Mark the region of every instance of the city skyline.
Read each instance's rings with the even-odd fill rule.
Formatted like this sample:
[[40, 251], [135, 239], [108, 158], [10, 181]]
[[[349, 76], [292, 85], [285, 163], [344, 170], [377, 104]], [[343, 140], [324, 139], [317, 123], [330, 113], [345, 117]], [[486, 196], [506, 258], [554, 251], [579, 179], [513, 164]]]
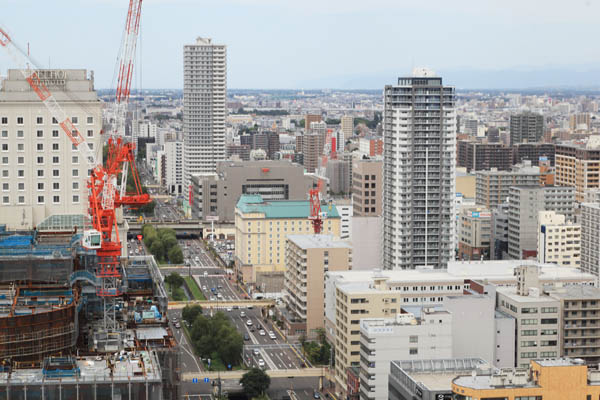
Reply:
[[[517, 88], [555, 86], [597, 87], [600, 53], [595, 38], [600, 30], [593, 22], [600, 9], [598, 1], [577, 1], [566, 5], [558, 1], [544, 2], [543, 8], [535, 1], [482, 4], [468, 0], [453, 3], [451, 8], [440, 1], [418, 4], [380, 0], [364, 4], [360, 2], [332, 0], [323, 5], [313, 1], [280, 3], [272, 0], [230, 0], [208, 5], [192, 0], [145, 0], [140, 39], [142, 74], [136, 69], [134, 88], [181, 88], [183, 84], [183, 67], [180, 55], [184, 45], [199, 36], [209, 37], [228, 46], [228, 73], [230, 88], [301, 88], [379, 89], [396, 76], [409, 74], [413, 66], [430, 66], [457, 88]], [[127, 2], [115, 0], [92, 0], [83, 5], [67, 0], [52, 5], [10, 0], [0, 23], [8, 28], [15, 41], [26, 47], [29, 42], [32, 56], [44, 67], [87, 68], [96, 72], [96, 87], [113, 88], [114, 65]], [[0, 73], [14, 66], [6, 54], [0, 56]], [[47, 29], [48, 21], [61, 21], [69, 23], [51, 25], [52, 30]]]

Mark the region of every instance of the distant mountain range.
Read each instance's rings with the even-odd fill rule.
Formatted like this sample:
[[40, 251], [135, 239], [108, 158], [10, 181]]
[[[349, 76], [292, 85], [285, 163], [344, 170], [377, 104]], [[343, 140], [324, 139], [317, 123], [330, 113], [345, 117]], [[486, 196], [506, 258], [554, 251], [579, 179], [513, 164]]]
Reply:
[[[522, 68], [493, 70], [473, 69], [458, 69], [436, 70], [437, 74], [443, 78], [445, 84], [454, 86], [458, 89], [515, 89], [519, 90], [528, 89], [557, 89], [600, 90], [600, 67], [595, 67], [550, 67], [546, 68]], [[409, 75], [410, 71], [388, 71], [375, 74], [351, 75], [342, 75], [307, 81], [298, 82], [297, 87], [302, 88], [372, 89], [382, 89], [387, 84], [394, 84], [398, 77]]]

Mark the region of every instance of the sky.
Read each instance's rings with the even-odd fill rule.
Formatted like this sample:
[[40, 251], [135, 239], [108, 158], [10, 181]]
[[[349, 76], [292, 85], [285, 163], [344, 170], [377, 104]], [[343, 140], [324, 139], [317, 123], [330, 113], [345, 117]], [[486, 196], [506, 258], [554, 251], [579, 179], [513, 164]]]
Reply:
[[[183, 88], [183, 45], [194, 43], [197, 36], [212, 37], [214, 42], [228, 45], [228, 88], [299, 89], [330, 88], [357, 89], [378, 89], [395, 82], [398, 76], [408, 76], [414, 66], [430, 67], [444, 78], [444, 82], [462, 88], [507, 88], [553, 86], [600, 86], [600, 0], [210, 0], [143, 0], [140, 40], [134, 88]], [[3, 6], [0, 15], [0, 25], [9, 31], [13, 40], [25, 48], [29, 42], [31, 55], [41, 67], [64, 68], [86, 68], [95, 72], [96, 88], [114, 88], [116, 58], [120, 45], [128, 4], [128, 0], [0, 0]], [[0, 50], [0, 75], [16, 65]]]

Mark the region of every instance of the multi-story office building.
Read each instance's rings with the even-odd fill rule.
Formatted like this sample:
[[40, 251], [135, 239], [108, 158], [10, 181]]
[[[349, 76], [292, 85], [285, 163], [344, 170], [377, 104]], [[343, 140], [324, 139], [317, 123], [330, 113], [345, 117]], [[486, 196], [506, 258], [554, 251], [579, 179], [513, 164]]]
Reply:
[[500, 171], [509, 170], [513, 164], [512, 149], [500, 143], [484, 143], [472, 140], [460, 140], [458, 143], [458, 154], [457, 156], [458, 166], [466, 168], [466, 172], [487, 170], [494, 168]]
[[517, 283], [516, 287], [497, 287], [497, 305], [498, 309], [516, 319], [515, 345], [516, 357], [515, 362], [517, 367], [527, 367], [531, 360], [541, 358], [554, 358], [560, 356], [559, 333], [560, 301], [556, 299], [543, 294], [539, 278], [537, 267], [533, 266], [523, 266], [516, 268]]
[[[287, 200], [278, 200], [266, 201], [258, 194], [252, 195], [246, 194], [241, 196], [236, 206], [235, 213], [235, 271], [239, 280], [268, 292], [279, 292], [283, 289], [284, 273], [286, 268], [285, 259], [286, 238], [288, 234], [303, 235], [309, 235], [315, 233], [310, 219], [310, 209], [308, 200], [297, 201]], [[322, 209], [327, 215], [323, 222], [322, 233], [340, 237], [340, 216], [336, 207], [323, 204]]]
[[577, 201], [584, 201], [585, 193], [588, 189], [600, 188], [600, 137], [591, 136], [586, 145], [572, 144], [560, 144], [556, 146], [555, 164], [556, 170], [555, 183], [560, 186], [570, 186], [575, 187]]
[[574, 188], [567, 187], [548, 186], [544, 187], [536, 186], [516, 186], [509, 189], [509, 207], [508, 256], [513, 259], [525, 259], [537, 256], [538, 240], [538, 217], [540, 211], [554, 211], [572, 220], [574, 214], [575, 198]]
[[343, 144], [348, 140], [353, 137], [354, 133], [354, 118], [351, 116], [346, 115], [341, 117], [341, 133], [344, 141], [343, 141], [341, 149], [342, 147], [343, 149]]
[[600, 203], [581, 203], [581, 270], [599, 276], [600, 256]]
[[[449, 262], [447, 270], [433, 270], [429, 268], [410, 270], [363, 271], [327, 272], [325, 280], [325, 320], [326, 334], [335, 348], [335, 374], [336, 389], [343, 393], [347, 387], [347, 368], [360, 365], [360, 320], [364, 318], [390, 318], [402, 307], [410, 306], [427, 307], [444, 304], [444, 299], [449, 296], [462, 296], [471, 286], [471, 282], [486, 280], [490, 283], [504, 286], [517, 285], [517, 277], [513, 271], [523, 264], [523, 260], [508, 260], [504, 261]], [[534, 265], [533, 268], [541, 284], [560, 283], [567, 285], [581, 284], [594, 285], [597, 278], [592, 275], [581, 272], [575, 269], [553, 265]]]
[[324, 296], [323, 285], [325, 273], [329, 271], [343, 271], [352, 269], [352, 248], [348, 243], [330, 235], [318, 235], [288, 235], [285, 255], [286, 265], [284, 280], [283, 300], [286, 308], [283, 314], [284, 327], [287, 335], [304, 335], [308, 338], [317, 338], [317, 329], [324, 328]]
[[509, 190], [511, 186], [524, 186], [541, 185], [546, 179], [546, 173], [540, 172], [540, 167], [533, 166], [527, 160], [524, 164], [515, 165], [510, 171], [499, 171], [495, 169], [488, 171], [479, 171], [476, 175], [476, 204], [484, 206], [490, 209], [496, 208], [500, 204], [506, 201], [509, 196]]
[[169, 141], [164, 144], [164, 150], [166, 159], [165, 178], [166, 185], [170, 193], [179, 195], [184, 193], [183, 186], [183, 142], [179, 141]]
[[[2, 82], [0, 93], [0, 183], [1, 187], [0, 220], [9, 229], [32, 229], [49, 216], [55, 214], [88, 214], [88, 201], [87, 178], [93, 166], [88, 165], [85, 154], [77, 149], [29, 85], [19, 70], [8, 70], [7, 76]], [[71, 70], [39, 70], [40, 81], [51, 90], [56, 100], [85, 140], [88, 147], [96, 153], [96, 162], [102, 162], [102, 140], [100, 134], [102, 127], [102, 105], [95, 92], [93, 77], [89, 77], [85, 69]]]
[[217, 161], [225, 160], [225, 134], [227, 77], [226, 62], [226, 46], [214, 44], [210, 38], [197, 38], [196, 43], [184, 46], [184, 87], [183, 96], [184, 170], [184, 183], [187, 194], [192, 175], [203, 173], [211, 173], [216, 171]]
[[[307, 198], [307, 193], [315, 184], [315, 178], [309, 175], [305, 175], [302, 166], [285, 161], [225, 161], [217, 163], [217, 172], [192, 176], [193, 203], [192, 210], [193, 217], [204, 221], [215, 218], [223, 222], [233, 222], [236, 204], [242, 194], [260, 194], [265, 201], [278, 200], [303, 200]], [[327, 193], [324, 187], [322, 192]]]
[[491, 213], [486, 208], [476, 207], [463, 207], [458, 216], [459, 225], [458, 240], [458, 260], [481, 260], [490, 259], [491, 223]]
[[478, 120], [474, 119], [469, 119], [464, 121], [464, 133], [474, 137], [476, 137], [478, 133], [478, 128], [479, 124]]
[[241, 145], [229, 144], [226, 148], [226, 153], [227, 159], [231, 159], [235, 156], [239, 157], [240, 160], [245, 161], [250, 161], [250, 154], [251, 146], [242, 144]]
[[510, 116], [510, 144], [513, 145], [519, 143], [530, 143], [539, 142], [542, 140], [544, 132], [544, 118], [542, 115], [529, 112]]
[[453, 239], [455, 227], [454, 217], [456, 139], [455, 88], [442, 85], [442, 79], [426, 69], [416, 69], [411, 77], [400, 77], [396, 85], [386, 85], [384, 91], [384, 152], [383, 183], [384, 187], [383, 230], [383, 265], [385, 269], [408, 268], [425, 265], [443, 269], [455, 254]]
[[322, 122], [322, 115], [318, 114], [307, 114], [304, 116], [305, 124], [305, 131], [309, 131], [312, 127], [312, 123], [317, 123]]
[[492, 210], [492, 219], [491, 223], [492, 229], [492, 234], [490, 246], [490, 260], [502, 260], [508, 258], [508, 213], [509, 205], [508, 201], [501, 204], [496, 208]]
[[581, 267], [581, 226], [572, 222], [567, 220], [565, 216], [554, 211], [540, 211], [538, 215], [538, 237], [537, 258], [540, 263], [553, 263], [564, 266]]
[[395, 316], [391, 318], [360, 319], [360, 400], [388, 400], [388, 374], [390, 370], [390, 362], [397, 360], [415, 360], [437, 358], [452, 358], [452, 316], [447, 310], [431, 308], [418, 309], [418, 314], [413, 314], [410, 308], [405, 309], [400, 308]]
[[383, 161], [376, 159], [361, 159], [353, 161], [352, 174], [352, 194], [354, 210], [354, 216], [380, 216], [382, 211], [382, 197], [383, 189], [382, 185], [383, 165]]
[[590, 113], [580, 113], [578, 114], [574, 114], [569, 117], [569, 127], [571, 131], [586, 131], [590, 129], [590, 125], [591, 119]]
[[350, 164], [348, 161], [335, 159], [330, 159], [327, 163], [325, 171], [325, 175], [329, 181], [329, 187], [331, 195], [344, 196], [348, 196], [351, 191], [350, 183], [349, 180], [350, 176], [349, 172], [350, 168]]
[[513, 164], [517, 164], [529, 160], [534, 165], [538, 166], [540, 161], [548, 161], [551, 167], [555, 165], [555, 157], [556, 145], [553, 143], [520, 143], [512, 146], [513, 154]]
[[359, 139], [359, 152], [364, 155], [368, 157], [374, 157], [383, 154], [383, 139], [380, 137], [364, 137]]

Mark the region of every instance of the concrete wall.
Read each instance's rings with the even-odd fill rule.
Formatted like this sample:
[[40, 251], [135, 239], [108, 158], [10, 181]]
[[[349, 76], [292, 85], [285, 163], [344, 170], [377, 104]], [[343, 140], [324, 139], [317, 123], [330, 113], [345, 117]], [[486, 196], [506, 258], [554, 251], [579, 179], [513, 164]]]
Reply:
[[356, 217], [352, 217], [351, 240], [353, 251], [353, 270], [371, 270], [375, 268], [381, 268], [382, 264], [382, 219], [380, 216], [372, 217]]

